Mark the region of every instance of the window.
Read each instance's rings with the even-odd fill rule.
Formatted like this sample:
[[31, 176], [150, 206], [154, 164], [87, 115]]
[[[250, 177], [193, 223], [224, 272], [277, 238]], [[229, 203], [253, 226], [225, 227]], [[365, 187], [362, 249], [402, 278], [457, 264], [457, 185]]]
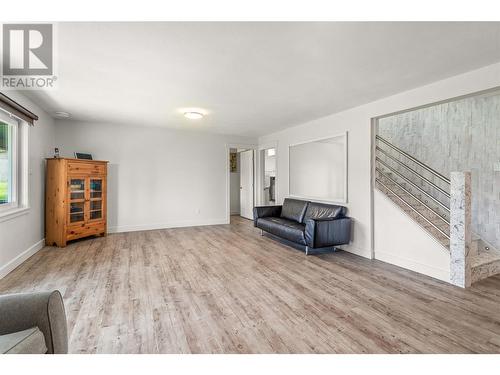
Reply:
[[4, 205], [11, 202], [13, 200], [12, 193], [12, 166], [13, 162], [12, 157], [12, 150], [13, 126], [3, 122], [0, 122], [0, 204]]
[[27, 191], [26, 187], [27, 177], [27, 159], [25, 155], [26, 151], [27, 124], [10, 117], [5, 112], [0, 112], [0, 216], [5, 216], [23, 209], [27, 209]]

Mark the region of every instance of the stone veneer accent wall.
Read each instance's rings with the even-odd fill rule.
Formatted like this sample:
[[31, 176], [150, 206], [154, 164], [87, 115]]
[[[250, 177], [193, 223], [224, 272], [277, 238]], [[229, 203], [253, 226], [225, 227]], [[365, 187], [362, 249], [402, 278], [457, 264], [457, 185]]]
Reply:
[[472, 230], [500, 250], [500, 93], [495, 93], [463, 99], [388, 117], [379, 120], [378, 134], [408, 153], [449, 178], [451, 171], [472, 171]]

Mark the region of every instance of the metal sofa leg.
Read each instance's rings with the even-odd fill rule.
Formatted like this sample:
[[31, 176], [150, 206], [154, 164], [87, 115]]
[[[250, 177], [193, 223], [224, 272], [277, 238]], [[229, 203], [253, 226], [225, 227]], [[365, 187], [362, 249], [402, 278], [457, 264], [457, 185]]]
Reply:
[[261, 236], [264, 236], [264, 232], [261, 228]]
[[307, 246], [306, 245], [305, 254], [308, 255], [309, 251], [309, 247]]

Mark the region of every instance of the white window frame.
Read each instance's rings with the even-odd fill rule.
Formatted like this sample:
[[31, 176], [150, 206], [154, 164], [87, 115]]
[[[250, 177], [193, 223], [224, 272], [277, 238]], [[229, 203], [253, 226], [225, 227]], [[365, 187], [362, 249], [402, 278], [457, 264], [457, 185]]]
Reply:
[[[347, 131], [335, 134], [319, 138], [317, 138], [293, 144], [289, 144], [288, 151], [288, 191], [290, 197], [328, 203], [341, 204], [348, 206], [348, 144], [349, 146], [348, 137], [348, 132]], [[344, 188], [344, 192], [342, 196], [336, 197], [319, 197], [304, 195], [297, 193], [292, 192], [291, 187], [291, 168], [290, 161], [291, 159], [290, 154], [292, 147], [312, 143], [319, 141], [331, 139], [332, 138], [342, 138], [344, 141], [344, 158], [343, 162], [344, 166], [343, 182]]]
[[29, 172], [28, 167], [28, 129], [29, 125], [24, 121], [17, 118], [1, 110], [0, 113], [0, 120], [9, 125], [9, 131], [12, 142], [9, 151], [12, 160], [11, 165], [11, 177], [12, 181], [9, 185], [9, 195], [11, 199], [10, 203], [0, 204], [0, 221], [4, 221], [23, 214], [29, 212], [29, 204], [28, 200], [29, 196], [28, 187]]

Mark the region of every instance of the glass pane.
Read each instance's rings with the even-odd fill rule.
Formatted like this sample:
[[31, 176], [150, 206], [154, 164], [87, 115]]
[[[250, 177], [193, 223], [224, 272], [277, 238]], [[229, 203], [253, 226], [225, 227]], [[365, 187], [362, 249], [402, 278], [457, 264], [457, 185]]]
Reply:
[[101, 200], [97, 200], [95, 201], [91, 201], [91, 211], [100, 210], [102, 209], [102, 202]]
[[91, 191], [90, 192], [90, 198], [101, 198], [102, 196], [102, 180], [100, 179], [91, 179], [90, 186]]
[[85, 189], [85, 180], [83, 179], [71, 179], [70, 182], [70, 198], [71, 200], [84, 199], [85, 197], [84, 191]]
[[102, 218], [102, 202], [101, 200], [97, 200], [95, 201], [91, 201], [90, 204], [90, 218], [91, 220], [98, 219]]
[[70, 204], [70, 223], [82, 221], [84, 220], [84, 202], [74, 202]]
[[10, 196], [11, 172], [11, 165], [12, 161], [10, 156], [11, 142], [11, 131], [9, 125], [4, 123], [0, 123], [0, 204], [8, 203], [11, 201]]

